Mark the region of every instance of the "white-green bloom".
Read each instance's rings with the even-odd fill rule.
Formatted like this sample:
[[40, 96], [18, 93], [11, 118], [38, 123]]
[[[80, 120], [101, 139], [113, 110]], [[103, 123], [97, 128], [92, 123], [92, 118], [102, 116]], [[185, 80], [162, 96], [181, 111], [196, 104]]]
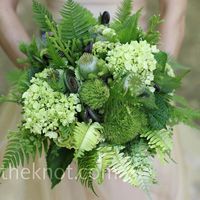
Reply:
[[108, 41], [98, 41], [94, 43], [93, 46], [93, 54], [98, 56], [103, 54], [107, 54], [108, 52], [109, 51], [115, 48], [115, 46], [119, 43], [112, 43]]
[[154, 76], [153, 73], [156, 68], [157, 63], [154, 57], [153, 53], [157, 53], [158, 51], [159, 50], [155, 47], [157, 46], [152, 46], [145, 41], [139, 41], [141, 42], [133, 41], [129, 44], [120, 44], [116, 45], [116, 47], [108, 52], [107, 55], [106, 59], [108, 63], [108, 67], [110, 71], [114, 74], [115, 77], [122, 74], [129, 73], [140, 78], [145, 85], [150, 86], [152, 81], [154, 80]]
[[23, 107], [23, 113], [24, 127], [30, 131], [35, 134], [45, 134], [45, 136], [55, 139], [59, 135], [55, 131], [59, 130], [59, 126], [66, 126], [72, 123], [76, 120], [76, 113], [81, 111], [81, 107], [79, 99], [77, 94], [70, 94], [67, 98], [67, 96], [59, 92], [54, 91], [48, 84], [45, 80], [52, 71], [52, 69], [46, 69], [42, 72], [35, 75], [37, 76], [31, 80], [31, 85], [27, 91], [23, 95], [24, 104]]

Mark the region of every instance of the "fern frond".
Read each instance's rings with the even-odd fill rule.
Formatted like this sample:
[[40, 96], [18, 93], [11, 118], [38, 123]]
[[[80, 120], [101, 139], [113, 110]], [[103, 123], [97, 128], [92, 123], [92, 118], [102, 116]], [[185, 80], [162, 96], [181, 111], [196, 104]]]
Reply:
[[149, 21], [149, 26], [146, 34], [144, 38], [147, 42], [153, 45], [157, 44], [159, 41], [160, 37], [160, 33], [157, 29], [159, 25], [163, 22], [160, 17], [160, 16], [155, 15], [151, 17]]
[[113, 146], [107, 145], [106, 146], [102, 146], [97, 149], [98, 155], [98, 159], [96, 164], [97, 164], [96, 168], [98, 173], [97, 182], [100, 184], [102, 184], [104, 180], [105, 174], [108, 168], [111, 164], [114, 156], [115, 156], [115, 152]]
[[15, 80], [11, 80], [11, 88], [7, 96], [0, 96], [0, 103], [9, 102], [18, 103], [16, 104], [21, 104], [22, 96], [22, 95], [29, 87], [30, 83], [27, 71], [21, 71], [19, 74], [17, 70], [17, 72], [9, 75], [11, 76], [10, 78], [12, 79], [12, 75]]
[[29, 131], [21, 129], [19, 131], [15, 132], [11, 132], [8, 137], [8, 143], [3, 160], [1, 165], [0, 172], [0, 176], [10, 167], [15, 167], [15, 168], [22, 164], [22, 167], [25, 163], [26, 162], [27, 164], [32, 156], [33, 161], [36, 157], [37, 151], [41, 157], [43, 146], [46, 152], [47, 150], [48, 142], [40, 137], [41, 136], [35, 136], [31, 134], [29, 134]]
[[141, 14], [141, 13], [140, 9], [138, 12], [133, 15], [129, 17], [117, 28], [114, 28], [117, 30], [118, 34], [118, 39], [119, 39], [121, 43], [125, 43], [130, 42], [133, 40], [139, 40], [142, 31], [138, 28], [138, 21]]
[[93, 186], [93, 177], [96, 167], [98, 156], [96, 148], [95, 150], [89, 151], [84, 154], [81, 158], [78, 158], [78, 178], [82, 184], [90, 188], [95, 192]]
[[148, 192], [149, 185], [153, 183], [155, 180], [154, 170], [153, 169], [151, 159], [151, 155], [147, 148], [149, 148], [147, 144], [142, 140], [135, 142], [128, 147], [130, 148], [124, 150], [120, 147], [115, 147], [115, 155], [112, 162], [111, 166], [111, 170], [118, 175], [120, 179], [121, 177], [123, 181], [127, 182], [132, 185], [135, 186], [139, 187], [145, 191]]
[[143, 132], [140, 136], [143, 138], [146, 138], [148, 142], [150, 148], [155, 150], [158, 154], [160, 159], [163, 160], [165, 159], [166, 155], [169, 156], [172, 149], [173, 143], [172, 136], [172, 132], [171, 132], [168, 130], [162, 129], [164, 130], [159, 130], [151, 131], [144, 133]]
[[61, 14], [63, 18], [60, 23], [61, 35], [64, 40], [71, 40], [75, 38], [77, 39], [84, 38], [88, 36], [89, 32], [88, 32], [91, 27], [97, 23], [96, 19], [95, 19], [90, 11], [84, 8], [77, 3], [72, 0], [67, 0], [62, 11], [61, 10]]
[[54, 22], [52, 14], [40, 3], [35, 0], [33, 0], [32, 8], [34, 13], [34, 17], [37, 23], [40, 27], [40, 29], [47, 32], [50, 31], [49, 25], [47, 24], [46, 19], [48, 18], [52, 23]]
[[133, 0], [123, 0], [119, 8], [118, 9], [117, 13], [116, 14], [116, 21], [123, 22], [131, 15], [131, 13], [133, 5]]
[[77, 123], [77, 125], [74, 130], [74, 138], [75, 146], [76, 150], [75, 155], [76, 158], [83, 156], [84, 152], [86, 151], [90, 151], [96, 147], [96, 146], [102, 139], [101, 133], [102, 127], [99, 123], [96, 122], [91, 124], [81, 123]]
[[124, 182], [127, 182], [134, 186], [138, 185], [139, 184], [137, 180], [137, 176], [136, 171], [133, 165], [132, 164], [131, 157], [127, 155], [124, 152], [120, 151], [124, 148], [116, 146], [114, 150], [115, 154], [113, 158], [113, 160], [110, 166], [111, 170], [119, 176], [119, 178], [122, 178]]

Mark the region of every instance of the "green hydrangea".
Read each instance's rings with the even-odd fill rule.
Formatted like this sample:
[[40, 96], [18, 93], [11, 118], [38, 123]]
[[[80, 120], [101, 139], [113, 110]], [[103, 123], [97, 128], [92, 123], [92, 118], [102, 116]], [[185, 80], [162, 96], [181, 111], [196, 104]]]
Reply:
[[132, 140], [133, 139], [145, 129], [147, 124], [147, 118], [145, 114], [138, 108], [134, 107], [130, 107], [127, 105], [122, 104], [118, 106], [113, 106], [113, 109], [109, 110], [110, 111], [106, 114], [103, 127], [104, 127], [104, 135], [107, 141], [114, 144], [123, 144]]
[[54, 91], [45, 80], [48, 78], [49, 73], [51, 73], [52, 69], [45, 69], [44, 71], [36, 75], [36, 77], [31, 79], [31, 85], [27, 91], [22, 95], [24, 105], [23, 106], [23, 115], [24, 127], [30, 131], [35, 134], [45, 134], [45, 136], [56, 139], [58, 136], [57, 131], [61, 125], [63, 126], [67, 126], [75, 121], [76, 119], [75, 117], [76, 113], [81, 111], [81, 108], [78, 96], [77, 94], [70, 94], [68, 97], [63, 94], [59, 92]]
[[129, 44], [119, 44], [113, 49], [108, 52], [107, 55], [106, 59], [108, 63], [108, 67], [115, 77], [119, 75], [124, 74], [128, 72], [139, 77], [145, 85], [150, 86], [152, 81], [154, 80], [154, 75], [153, 73], [156, 68], [157, 63], [153, 53], [159, 52], [156, 46], [152, 46], [145, 41], [139, 41], [141, 42], [133, 41]]
[[102, 107], [108, 99], [110, 94], [109, 89], [103, 82], [97, 79], [95, 80], [86, 81], [81, 87], [80, 92], [80, 98], [83, 103], [89, 106], [93, 109], [98, 109]]
[[99, 57], [103, 57], [107, 55], [108, 51], [109, 51], [115, 48], [116, 47], [116, 43], [112, 43], [108, 41], [98, 41], [94, 43], [93, 46], [93, 54]]
[[93, 27], [91, 31], [93, 33], [97, 35], [97, 40], [101, 40], [102, 41], [106, 40], [116, 42], [117, 40], [117, 35], [115, 30], [104, 25], [97, 25]]

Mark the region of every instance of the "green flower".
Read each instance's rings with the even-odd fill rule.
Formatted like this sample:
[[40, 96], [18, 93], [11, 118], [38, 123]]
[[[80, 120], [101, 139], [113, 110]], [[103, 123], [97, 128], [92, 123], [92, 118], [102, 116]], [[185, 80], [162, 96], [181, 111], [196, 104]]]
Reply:
[[97, 79], [95, 80], [91, 80], [84, 83], [83, 84], [81, 87], [80, 92], [80, 98], [83, 103], [89, 106], [93, 109], [98, 109], [102, 107], [108, 99], [110, 94], [109, 91], [108, 87], [101, 81]]
[[44, 71], [36, 75], [36, 77], [31, 79], [31, 85], [28, 90], [24, 93], [22, 98], [24, 103], [23, 108], [23, 115], [24, 127], [30, 131], [35, 134], [45, 134], [46, 137], [54, 138], [58, 137], [56, 133], [60, 126], [66, 126], [72, 123], [76, 120], [76, 113], [81, 111], [81, 107], [79, 103], [79, 99], [77, 94], [70, 94], [68, 97], [63, 94], [59, 92], [54, 91], [45, 80], [48, 78], [48, 74], [52, 72], [52, 69], [45, 69]]
[[156, 69], [156, 65], [157, 63], [155, 58], [154, 57], [154, 53], [158, 52], [158, 49], [154, 46], [152, 46], [145, 41], [137, 42], [138, 41], [133, 41], [129, 44], [119, 44], [113, 49], [108, 52], [107, 55], [106, 59], [108, 63], [108, 67], [110, 71], [114, 74], [115, 77], [119, 76], [119, 75], [128, 73], [136, 76], [143, 82], [141, 83], [151, 87], [151, 83], [154, 79], [154, 70]]
[[105, 121], [103, 126], [104, 128], [104, 136], [108, 142], [115, 144], [123, 144], [128, 142], [135, 138], [137, 135], [141, 133], [146, 126], [147, 124], [147, 119], [145, 114], [138, 108], [132, 107], [127, 106], [129, 105], [124, 105], [124, 102], [117, 107], [118, 106], [113, 106], [114, 109], [109, 110], [105, 117]]

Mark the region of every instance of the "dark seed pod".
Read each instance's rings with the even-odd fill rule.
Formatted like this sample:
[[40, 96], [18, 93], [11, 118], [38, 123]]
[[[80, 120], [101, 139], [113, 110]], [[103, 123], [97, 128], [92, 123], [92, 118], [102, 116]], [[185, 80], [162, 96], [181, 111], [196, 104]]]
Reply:
[[76, 79], [73, 71], [69, 70], [68, 69], [65, 73], [65, 77], [64, 81], [65, 79], [65, 84], [69, 91], [73, 93], [77, 93], [78, 91], [78, 83]]
[[49, 65], [49, 61], [50, 59], [48, 55], [46, 54], [45, 53], [42, 57], [45, 64], [46, 65], [48, 66]]
[[160, 92], [161, 90], [160, 86], [159, 85], [155, 83], [154, 86], [156, 92]]
[[90, 41], [84, 49], [84, 52], [87, 53], [92, 53], [93, 43]]
[[93, 121], [97, 122], [101, 122], [102, 121], [100, 116], [94, 111], [90, 108], [89, 107], [85, 109], [87, 110], [89, 116]]
[[105, 25], [109, 24], [110, 20], [110, 16], [109, 12], [106, 11], [105, 10], [101, 16], [101, 24]]

